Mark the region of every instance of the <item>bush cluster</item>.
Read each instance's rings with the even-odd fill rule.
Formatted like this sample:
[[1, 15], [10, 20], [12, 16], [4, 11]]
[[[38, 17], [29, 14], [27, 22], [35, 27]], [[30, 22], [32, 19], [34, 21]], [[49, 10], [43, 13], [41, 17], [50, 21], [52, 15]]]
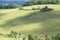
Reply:
[[[54, 35], [50, 36], [46, 34], [41, 34], [33, 36], [32, 34], [28, 34], [28, 35], [22, 36], [21, 33], [19, 33], [15, 31], [11, 31], [10, 34], [6, 34], [5, 37], [13, 38], [17, 38], [17, 34], [18, 36], [18, 38], [22, 38], [23, 40], [27, 40], [25, 39], [26, 37], [27, 36], [27, 39], [30, 40], [60, 40], [60, 33], [57, 33], [59, 34], [52, 36]], [[0, 34], [0, 36], [3, 36], [5, 34]]]
[[14, 38], [16, 38], [18, 34], [18, 32], [12, 31], [11, 30], [10, 34], [6, 34], [5, 37]]
[[53, 9], [52, 8], [48, 8], [48, 6], [45, 6], [45, 7], [41, 9], [41, 13], [42, 12], [52, 11]]
[[[43, 8], [42, 9], [38, 7], [38, 8], [33, 7], [31, 10], [40, 10], [41, 12], [48, 12], [48, 11], [52, 11], [53, 10], [52, 8], [48, 8], [48, 6], [46, 6]], [[22, 7], [19, 10], [28, 10], [28, 9], [23, 9]], [[29, 10], [30, 10], [30, 9]]]

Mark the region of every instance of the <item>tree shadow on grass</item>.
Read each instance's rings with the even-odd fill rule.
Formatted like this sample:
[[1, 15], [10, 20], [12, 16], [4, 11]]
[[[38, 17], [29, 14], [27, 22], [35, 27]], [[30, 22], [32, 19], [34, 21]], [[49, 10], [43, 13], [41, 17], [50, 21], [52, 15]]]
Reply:
[[[56, 19], [60, 19], [60, 13], [59, 15], [60, 12], [58, 11], [54, 11], [46, 12], [42, 12], [38, 11], [40, 12], [35, 12], [30, 14], [26, 16], [20, 17], [6, 21], [6, 23], [1, 25], [0, 26], [1, 27], [11, 27], [19, 25], [29, 24], [34, 23], [42, 23], [44, 26], [44, 22], [47, 20]], [[55, 14], [54, 15], [54, 13], [55, 13]], [[49, 24], [49, 23], [48, 22], [48, 24]]]

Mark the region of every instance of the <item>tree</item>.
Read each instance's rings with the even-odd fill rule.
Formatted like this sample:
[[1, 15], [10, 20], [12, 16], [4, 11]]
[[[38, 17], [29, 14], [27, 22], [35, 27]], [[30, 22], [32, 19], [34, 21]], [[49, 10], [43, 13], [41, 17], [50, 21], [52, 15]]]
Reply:
[[11, 4], [5, 5], [7, 4], [2, 4], [1, 6], [0, 4], [0, 9], [14, 9], [19, 7], [19, 6], [15, 4]]
[[10, 9], [18, 8], [19, 7], [15, 4], [10, 4], [8, 5]]
[[37, 4], [42, 4], [42, 1], [37, 1]]
[[4, 9], [9, 9], [8, 6], [5, 6]]
[[27, 6], [39, 4], [58, 4], [59, 2], [59, 0], [29, 0], [23, 5], [26, 6]]
[[27, 1], [27, 2], [22, 5], [24, 6], [29, 6], [33, 5], [33, 1]]
[[59, 0], [52, 0], [51, 3], [52, 4], [58, 4], [59, 2]]
[[53, 10], [52, 8], [48, 8], [48, 6], [46, 6], [40, 10], [42, 11], [40, 12], [45, 12]]
[[59, 2], [59, 0], [56, 0], [56, 4], [60, 3]]

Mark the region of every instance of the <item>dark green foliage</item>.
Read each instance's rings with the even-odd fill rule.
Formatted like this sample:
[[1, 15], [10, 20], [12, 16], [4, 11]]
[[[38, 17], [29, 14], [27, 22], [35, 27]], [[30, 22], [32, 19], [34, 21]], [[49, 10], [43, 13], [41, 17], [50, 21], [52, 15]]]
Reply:
[[11, 31], [11, 33], [9, 33], [13, 36], [11, 37], [15, 37], [16, 39], [17, 33], [18, 32]]
[[35, 5], [44, 4], [58, 4], [59, 2], [59, 0], [32, 0], [28, 1], [22, 5], [25, 6]]
[[52, 40], [60, 40], [60, 33], [54, 36], [52, 36]]
[[14, 4], [10, 4], [7, 6], [11, 9], [17, 8], [18, 6]]
[[13, 38], [12, 35], [13, 34], [6, 34], [5, 37]]
[[25, 3], [24, 2], [23, 6], [29, 6], [33, 5], [33, 2], [31, 1], [29, 1]]
[[6, 5], [0, 5], [0, 9], [3, 9], [5, 6]]
[[56, 0], [57, 5], [59, 2], [59, 0]]
[[0, 33], [0, 36], [3, 36], [5, 34]]
[[1, 9], [9, 9], [9, 6], [3, 6], [5, 7]]
[[19, 33], [19, 36], [21, 36], [21, 33]]
[[52, 0], [51, 3], [52, 4], [58, 4], [59, 2], [59, 0]]
[[11, 31], [10, 34], [6, 34], [5, 37], [16, 38], [17, 36], [17, 32]]
[[36, 10], [37, 9], [33, 7], [32, 10]]
[[52, 8], [48, 8], [48, 6], [45, 6], [45, 7], [41, 9], [41, 13], [42, 12], [52, 11], [53, 9]]
[[15, 4], [9, 4], [7, 5], [0, 5], [0, 9], [14, 9], [19, 7]]
[[32, 35], [28, 35], [28, 40], [33, 40], [33, 39]]
[[37, 4], [42, 4], [42, 1], [37, 1]]
[[55, 40], [60, 40], [60, 34], [58, 34], [55, 36]]
[[50, 40], [50, 38], [46, 37], [45, 40]]
[[34, 8], [33, 6], [32, 10], [40, 10], [39, 6], [38, 8]]
[[19, 10], [23, 10], [23, 8], [21, 6]]

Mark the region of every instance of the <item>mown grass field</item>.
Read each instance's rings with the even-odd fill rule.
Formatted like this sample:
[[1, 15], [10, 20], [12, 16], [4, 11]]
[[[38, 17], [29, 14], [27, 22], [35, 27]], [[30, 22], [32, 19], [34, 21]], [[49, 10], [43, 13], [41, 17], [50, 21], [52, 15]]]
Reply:
[[[46, 33], [50, 35], [53, 35], [54, 33], [54, 35], [58, 33], [59, 33], [60, 29], [60, 5], [47, 5], [48, 6], [49, 8], [53, 8], [54, 10], [53, 11], [45, 12], [41, 12], [37, 10], [25, 10], [11, 9], [6, 9], [0, 10], [0, 33], [6, 34], [10, 32], [11, 31], [15, 31], [20, 32], [25, 34], [29, 33], [27, 34], [35, 34], [36, 36], [36, 33]], [[44, 8], [42, 7], [47, 6], [45, 5], [35, 5], [33, 6], [32, 6], [22, 7], [26, 9], [31, 9], [31, 8], [35, 7], [38, 8], [36, 7]], [[5, 40], [7, 40], [11, 39], [9, 38], [7, 39]], [[12, 38], [11, 40], [13, 40]], [[3, 40], [3, 39], [2, 38], [2, 40]], [[14, 38], [14, 40], [15, 40], [15, 39]], [[17, 39], [16, 38], [16, 40], [17, 40]]]

